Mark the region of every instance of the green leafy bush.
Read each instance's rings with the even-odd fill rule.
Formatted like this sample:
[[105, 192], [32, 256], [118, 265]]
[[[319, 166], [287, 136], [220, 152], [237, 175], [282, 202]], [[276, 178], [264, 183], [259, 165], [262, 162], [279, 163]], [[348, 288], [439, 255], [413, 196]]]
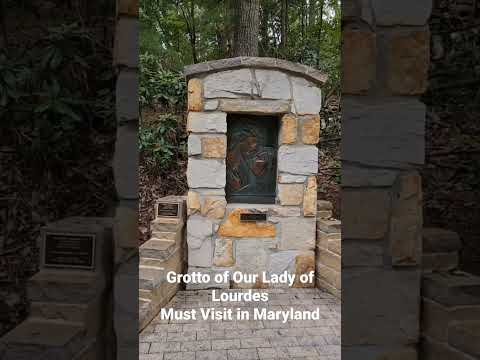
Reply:
[[186, 96], [186, 83], [183, 75], [180, 73], [169, 71], [163, 69], [160, 62], [156, 56], [147, 53], [140, 55], [141, 70], [140, 83], [140, 103], [142, 107], [160, 105], [172, 110], [184, 107]]
[[160, 115], [156, 121], [148, 124], [143, 124], [139, 132], [139, 146], [143, 164], [150, 171], [156, 173], [163, 173], [168, 171], [171, 166], [175, 165], [177, 161], [186, 158], [186, 152], [187, 148], [186, 139], [178, 119], [175, 115], [169, 113]]

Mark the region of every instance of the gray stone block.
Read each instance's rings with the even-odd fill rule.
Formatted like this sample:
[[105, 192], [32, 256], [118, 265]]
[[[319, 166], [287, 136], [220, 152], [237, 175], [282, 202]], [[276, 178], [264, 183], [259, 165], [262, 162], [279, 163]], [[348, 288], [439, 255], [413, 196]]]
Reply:
[[133, 120], [138, 120], [139, 116], [139, 103], [138, 99], [139, 79], [138, 70], [122, 70], [117, 77], [116, 90], [116, 107], [117, 121], [120, 123]]
[[201, 136], [193, 134], [190, 134], [188, 140], [188, 155], [191, 156], [200, 155], [202, 152], [201, 140]]
[[138, 68], [139, 40], [138, 42], [139, 34], [139, 21], [140, 20], [128, 17], [121, 17], [117, 22], [116, 28], [114, 52], [114, 65], [122, 65], [133, 68]]
[[264, 99], [282, 99], [287, 100], [291, 99], [291, 89], [289, 80], [286, 74], [278, 71], [270, 70], [255, 70], [256, 83], [259, 87], [259, 91], [260, 96]]
[[224, 160], [202, 160], [190, 158], [188, 162], [187, 173], [187, 180], [190, 188], [224, 188], [226, 183], [226, 165]]
[[211, 74], [205, 77], [203, 81], [204, 85], [204, 98], [230, 98], [249, 97], [252, 95], [258, 95], [256, 88], [252, 87], [253, 81], [252, 72], [248, 69], [238, 69]]
[[305, 79], [293, 77], [292, 79], [291, 77], [295, 110], [296, 113], [301, 115], [310, 114], [318, 114], [321, 108], [322, 102], [321, 90], [314, 84]]
[[189, 132], [208, 133], [226, 133], [227, 130], [226, 113], [220, 112], [210, 112], [206, 113], [200, 112], [190, 112], [188, 115], [187, 125], [187, 129]]
[[316, 236], [316, 223], [315, 218], [284, 218], [280, 220], [281, 228], [281, 248], [284, 250], [312, 250], [315, 248]]
[[284, 145], [280, 147], [278, 154], [278, 170], [284, 172], [299, 175], [313, 175], [317, 173], [318, 169], [318, 150], [316, 146], [296, 146]]
[[354, 97], [345, 97], [343, 101], [342, 136], [342, 150], [343, 160], [371, 166], [402, 168], [408, 168], [414, 165], [423, 165], [425, 148], [425, 105], [416, 100], [409, 98], [395, 98], [391, 100], [371, 101]]
[[190, 217], [187, 222], [187, 242], [190, 249], [197, 249], [201, 247], [204, 242], [212, 238], [213, 232], [213, 224], [210, 220], [202, 218], [194, 218]]

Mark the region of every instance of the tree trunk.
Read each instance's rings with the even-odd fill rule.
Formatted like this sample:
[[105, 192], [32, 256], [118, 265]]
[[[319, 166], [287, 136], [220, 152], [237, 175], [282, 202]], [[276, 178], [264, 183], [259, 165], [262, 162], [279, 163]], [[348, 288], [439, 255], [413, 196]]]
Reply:
[[258, 39], [260, 20], [259, 11], [260, 13], [260, 0], [237, 0], [235, 4], [235, 22], [234, 45], [234, 49], [233, 56], [258, 56]]
[[288, 0], [282, 0], [281, 19], [281, 41], [280, 46], [283, 50], [287, 47], [288, 31]]

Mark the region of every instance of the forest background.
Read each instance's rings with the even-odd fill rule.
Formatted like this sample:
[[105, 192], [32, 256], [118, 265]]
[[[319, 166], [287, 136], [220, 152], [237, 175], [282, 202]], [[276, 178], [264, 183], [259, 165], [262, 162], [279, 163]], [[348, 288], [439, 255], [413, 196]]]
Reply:
[[[319, 147], [320, 172], [318, 177], [319, 197], [334, 202], [335, 216], [339, 216], [339, 195], [340, 173], [339, 151], [340, 139], [340, 74], [341, 6], [338, 0], [140, 0], [140, 63], [141, 69], [140, 90], [141, 122], [139, 143], [140, 149], [140, 242], [146, 241], [149, 236], [149, 224], [153, 217], [154, 201], [165, 195], [184, 195], [187, 190], [185, 171], [187, 159], [186, 106], [186, 84], [182, 71], [185, 65], [240, 55], [253, 49], [258, 56], [280, 58], [304, 64], [318, 69], [329, 75], [329, 82], [323, 90], [322, 126]], [[254, 44], [242, 43], [246, 37], [238, 33], [244, 28], [257, 30], [253, 37]], [[250, 16], [243, 16], [247, 10]]]

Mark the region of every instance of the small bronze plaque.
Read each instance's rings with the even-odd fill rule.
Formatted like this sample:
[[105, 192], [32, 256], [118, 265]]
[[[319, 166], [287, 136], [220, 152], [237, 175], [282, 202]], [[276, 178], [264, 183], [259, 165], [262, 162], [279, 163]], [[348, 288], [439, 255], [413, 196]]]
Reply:
[[267, 214], [261, 213], [243, 213], [245, 214], [240, 214], [240, 221], [245, 222], [259, 222], [266, 221], [267, 219]]
[[179, 213], [179, 204], [177, 203], [159, 203], [158, 206], [157, 213], [157, 217], [178, 217]]
[[47, 267], [72, 268], [93, 270], [95, 266], [95, 244], [96, 236], [93, 234], [73, 234], [47, 233], [45, 234], [44, 255], [44, 265]]

